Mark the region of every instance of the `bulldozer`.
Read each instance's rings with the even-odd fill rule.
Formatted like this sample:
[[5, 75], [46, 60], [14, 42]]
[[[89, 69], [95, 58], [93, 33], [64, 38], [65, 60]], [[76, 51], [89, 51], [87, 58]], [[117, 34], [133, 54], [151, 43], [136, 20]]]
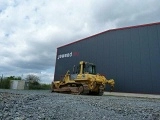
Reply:
[[92, 63], [87, 62], [83, 61], [80, 61], [79, 65], [76, 67], [74, 64], [73, 69], [73, 74], [70, 74], [70, 71], [68, 70], [62, 79], [58, 81], [53, 81], [51, 85], [51, 90], [52, 92], [65, 93], [80, 95], [81, 94], [89, 94], [102, 96], [104, 92], [106, 84], [109, 84], [111, 87], [111, 91], [113, 90], [115, 83], [115, 81], [113, 79], [107, 80], [104, 75], [102, 75], [98, 73], [96, 73], [96, 66]]

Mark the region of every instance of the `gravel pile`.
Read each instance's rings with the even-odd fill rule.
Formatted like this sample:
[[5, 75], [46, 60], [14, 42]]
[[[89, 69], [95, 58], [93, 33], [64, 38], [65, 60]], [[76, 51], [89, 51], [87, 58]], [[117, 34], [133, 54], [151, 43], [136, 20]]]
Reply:
[[76, 95], [62, 94], [54, 93], [50, 93], [50, 91], [34, 91], [24, 90], [20, 91], [14, 90], [0, 90], [0, 120], [143, 120], [141, 119], [148, 120], [160, 120], [160, 99], [148, 99], [140, 98], [126, 97], [104, 96], [98, 96]]

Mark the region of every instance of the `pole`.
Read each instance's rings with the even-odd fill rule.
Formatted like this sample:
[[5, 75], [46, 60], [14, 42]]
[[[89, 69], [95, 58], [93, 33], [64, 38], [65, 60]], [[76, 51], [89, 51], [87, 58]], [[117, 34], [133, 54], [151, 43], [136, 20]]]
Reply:
[[1, 82], [0, 87], [0, 88], [4, 87], [2, 85], [3, 75], [2, 73], [1, 81], [0, 82]]

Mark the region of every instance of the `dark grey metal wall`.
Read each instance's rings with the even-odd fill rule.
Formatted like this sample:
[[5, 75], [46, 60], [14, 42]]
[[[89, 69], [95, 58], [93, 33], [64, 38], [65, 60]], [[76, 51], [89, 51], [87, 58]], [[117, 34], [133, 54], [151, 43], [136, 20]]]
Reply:
[[105, 75], [108, 79], [112, 78], [116, 81], [115, 91], [122, 92], [146, 93], [160, 94], [160, 23], [155, 23], [153, 24], [143, 25], [112, 30], [106, 31], [100, 34], [95, 35], [76, 42], [65, 46], [59, 47], [57, 50], [57, 57], [62, 57], [56, 60], [55, 76], [54, 79], [59, 80], [61, 75], [64, 75], [67, 70], [73, 71], [72, 70], [73, 65], [77, 65], [82, 60], [94, 63], [96, 64], [98, 72]]

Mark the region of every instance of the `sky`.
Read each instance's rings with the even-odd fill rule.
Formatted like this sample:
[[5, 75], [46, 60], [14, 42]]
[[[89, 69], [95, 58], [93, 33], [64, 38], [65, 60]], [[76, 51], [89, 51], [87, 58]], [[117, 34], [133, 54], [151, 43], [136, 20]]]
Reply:
[[64, 45], [81, 39], [110, 29], [152, 23], [156, 22], [160, 22], [160, 0], [0, 0], [0, 76], [20, 76], [23, 78], [30, 74], [36, 75], [40, 78], [42, 83], [51, 83], [54, 78], [54, 72], [56, 60], [56, 54], [57, 48]]

